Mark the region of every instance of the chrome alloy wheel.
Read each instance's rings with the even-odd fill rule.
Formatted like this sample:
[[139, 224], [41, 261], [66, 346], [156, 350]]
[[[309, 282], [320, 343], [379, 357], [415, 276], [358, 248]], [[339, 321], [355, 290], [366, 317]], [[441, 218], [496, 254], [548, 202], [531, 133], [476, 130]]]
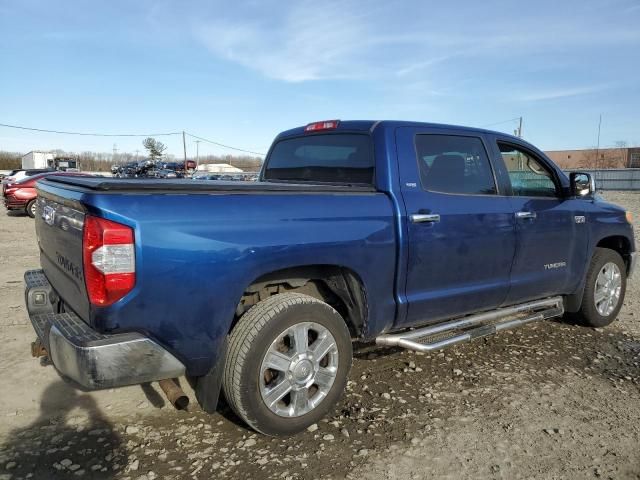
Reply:
[[607, 262], [601, 269], [596, 279], [594, 298], [596, 308], [599, 314], [604, 317], [609, 316], [619, 304], [622, 286], [622, 276], [619, 268], [614, 262]]
[[274, 413], [282, 417], [299, 417], [313, 410], [328, 394], [335, 380], [338, 369], [338, 350], [335, 338], [327, 328], [315, 322], [304, 322], [293, 325], [280, 334], [269, 347], [262, 361], [260, 372], [260, 393], [265, 405]]
[[33, 202], [30, 207], [31, 212], [31, 216], [35, 217], [37, 211], [37, 207], [36, 202]]

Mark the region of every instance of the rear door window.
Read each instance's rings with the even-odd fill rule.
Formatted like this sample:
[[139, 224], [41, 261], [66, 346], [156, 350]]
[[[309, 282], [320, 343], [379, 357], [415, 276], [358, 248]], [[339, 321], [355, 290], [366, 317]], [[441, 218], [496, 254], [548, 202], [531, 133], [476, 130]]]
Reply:
[[481, 195], [489, 195], [498, 194], [492, 169], [485, 149], [482, 140], [477, 137], [423, 134], [416, 136], [416, 145], [422, 188], [428, 191], [456, 194]]
[[281, 140], [275, 144], [267, 160], [264, 175], [264, 180], [277, 181], [288, 181], [317, 183], [358, 184], [373, 185], [374, 161], [370, 136], [362, 134], [322, 134], [320, 135], [310, 135]]

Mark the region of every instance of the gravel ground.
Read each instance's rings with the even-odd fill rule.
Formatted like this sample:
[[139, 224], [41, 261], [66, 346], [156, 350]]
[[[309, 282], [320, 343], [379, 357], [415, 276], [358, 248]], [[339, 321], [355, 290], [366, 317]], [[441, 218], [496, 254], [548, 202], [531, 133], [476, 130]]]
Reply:
[[[28, 216], [0, 214], [0, 382], [0, 480], [24, 478], [124, 478], [135, 479], [172, 478], [351, 478], [355, 479], [472, 478], [640, 478], [640, 374], [639, 275], [629, 285], [625, 305], [616, 323], [606, 329], [591, 329], [560, 322], [544, 322], [431, 354], [361, 346], [357, 351], [346, 395], [332, 416], [290, 440], [266, 438], [246, 429], [225, 406], [214, 416], [203, 414], [194, 402], [187, 412], [178, 412], [168, 406], [156, 384], [83, 394], [59, 378], [52, 367], [43, 368], [30, 356], [29, 345], [34, 336], [23, 306], [22, 271], [38, 267], [33, 222]], [[630, 209], [640, 220], [640, 194], [609, 192], [605, 197]]]

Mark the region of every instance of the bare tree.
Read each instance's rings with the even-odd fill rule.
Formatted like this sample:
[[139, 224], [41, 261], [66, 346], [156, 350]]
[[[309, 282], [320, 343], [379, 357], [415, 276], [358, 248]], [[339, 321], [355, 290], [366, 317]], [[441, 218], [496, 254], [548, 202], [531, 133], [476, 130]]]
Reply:
[[598, 162], [598, 155], [596, 147], [588, 149], [581, 152], [581, 156], [578, 160], [578, 165], [580, 168], [591, 169], [595, 169], [599, 167]]
[[15, 169], [20, 168], [21, 164], [21, 154], [16, 152], [12, 152], [0, 151], [0, 170], [11, 170]]
[[630, 167], [629, 163], [627, 160], [628, 145], [627, 141], [623, 140], [617, 140], [614, 144], [619, 156], [620, 160], [620, 167], [622, 168], [626, 167]]

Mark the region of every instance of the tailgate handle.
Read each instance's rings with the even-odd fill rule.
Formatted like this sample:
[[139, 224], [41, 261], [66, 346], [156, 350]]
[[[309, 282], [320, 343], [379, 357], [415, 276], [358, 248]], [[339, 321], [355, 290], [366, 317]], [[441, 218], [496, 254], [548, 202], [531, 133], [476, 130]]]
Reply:
[[535, 219], [537, 215], [536, 214], [535, 212], [525, 211], [519, 211], [515, 213], [516, 218], [521, 219]]

